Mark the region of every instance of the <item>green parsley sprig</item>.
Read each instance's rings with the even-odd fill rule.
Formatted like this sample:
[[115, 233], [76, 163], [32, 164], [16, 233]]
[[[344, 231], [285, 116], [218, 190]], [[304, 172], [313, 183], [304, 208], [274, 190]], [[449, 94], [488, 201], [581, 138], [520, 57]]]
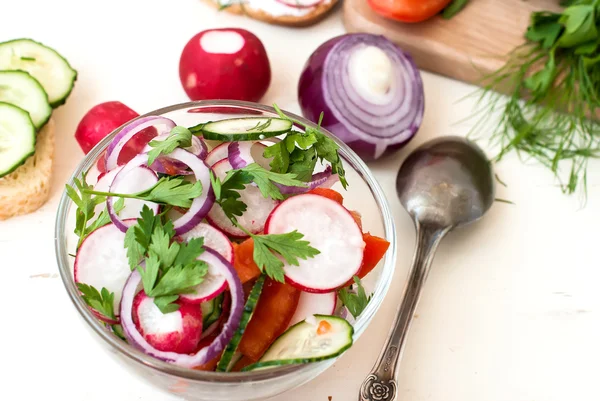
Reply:
[[247, 207], [240, 199], [239, 191], [243, 190], [250, 182], [255, 182], [263, 195], [275, 199], [283, 199], [283, 195], [275, 183], [293, 186], [307, 186], [303, 182], [296, 179], [292, 173], [281, 174], [269, 171], [253, 163], [241, 169], [229, 171], [223, 181], [211, 173], [211, 182], [215, 197], [215, 202], [219, 204], [232, 223], [242, 230], [254, 240], [253, 258], [259, 269], [276, 281], [284, 282], [283, 262], [280, 258], [292, 265], [299, 265], [299, 259], [306, 259], [321, 253], [316, 249], [311, 247], [308, 241], [302, 240], [304, 236], [296, 230], [290, 233], [261, 235], [252, 234], [237, 222], [237, 218], [245, 212]]
[[128, 199], [136, 199], [175, 206], [185, 208], [189, 208], [193, 200], [201, 195], [203, 190], [202, 183], [199, 181], [192, 183], [180, 177], [162, 177], [155, 185], [145, 190], [135, 193], [130, 194], [116, 193], [96, 191], [92, 189], [85, 189], [81, 192], [91, 195], [98, 195], [106, 197], [110, 196]]
[[265, 158], [273, 158], [270, 165], [273, 172], [284, 173], [295, 173], [299, 180], [310, 181], [317, 161], [327, 160], [331, 165], [333, 174], [337, 174], [345, 190], [348, 185], [345, 175], [343, 164], [338, 152], [339, 147], [335, 142], [320, 131], [320, 127], [323, 116], [322, 112], [318, 122], [318, 128], [307, 126], [302, 123], [287, 116], [279, 109], [277, 105], [273, 105], [280, 117], [303, 127], [304, 132], [290, 131], [284, 140], [272, 146], [267, 147], [264, 152]]
[[160, 156], [169, 154], [179, 147], [183, 148], [192, 146], [192, 133], [188, 128], [181, 126], [175, 126], [170, 132], [169, 136], [162, 141], [154, 140], [150, 141], [149, 144], [153, 149], [148, 152], [148, 165], [150, 165]]
[[[89, 222], [93, 220], [96, 214], [96, 207], [106, 201], [106, 197], [101, 195], [92, 196], [93, 186], [87, 183], [86, 178], [86, 173], [82, 173], [81, 179], [75, 178], [74, 180], [75, 188], [69, 185], [65, 185], [67, 194], [78, 208], [75, 213], [76, 219], [74, 233], [79, 237], [77, 247], [78, 249], [86, 237], [96, 229], [110, 223], [110, 218], [106, 208], [99, 214], [97, 219], [90, 224]], [[115, 212], [120, 212], [124, 206], [124, 200], [120, 199], [114, 204]]]
[[339, 297], [342, 302], [346, 307], [351, 314], [356, 318], [362, 313], [368, 304], [372, 297], [372, 295], [367, 297], [365, 290], [359, 277], [355, 275], [353, 278], [357, 288], [356, 293], [352, 292], [345, 288], [340, 289], [338, 292]]
[[82, 298], [84, 302], [98, 313], [109, 320], [117, 320], [114, 311], [114, 292], [109, 292], [106, 288], [102, 288], [100, 292], [92, 286], [82, 283], [77, 283], [78, 288], [82, 294]]
[[181, 294], [193, 293], [194, 287], [203, 282], [208, 270], [207, 263], [196, 259], [204, 252], [203, 243], [203, 238], [195, 238], [185, 243], [174, 241], [175, 234], [173, 223], [169, 220], [164, 224], [160, 215], [155, 215], [150, 208], [144, 205], [140, 215], [135, 224], [129, 227], [126, 233], [124, 242], [131, 270], [137, 269], [141, 276], [144, 290], [147, 296], [154, 298], [155, 303], [162, 313], [175, 312], [180, 307], [175, 303]]

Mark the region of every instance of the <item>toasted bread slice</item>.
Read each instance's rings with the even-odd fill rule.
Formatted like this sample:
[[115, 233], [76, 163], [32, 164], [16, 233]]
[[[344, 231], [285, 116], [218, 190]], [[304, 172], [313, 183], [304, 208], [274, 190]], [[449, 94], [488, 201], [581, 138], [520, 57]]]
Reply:
[[0, 178], [0, 221], [19, 215], [31, 213], [43, 205], [49, 199], [50, 185], [53, 165], [55, 142], [55, 131], [54, 122], [51, 118], [37, 135], [35, 153], [22, 165], [10, 174]]
[[[257, 7], [254, 2], [248, 2], [248, 0], [229, 0], [232, 4], [223, 8], [228, 12], [246, 15], [252, 18], [272, 24], [290, 26], [300, 27], [312, 25], [322, 20], [331, 9], [337, 4], [338, 0], [326, 0], [314, 7], [303, 9], [304, 11], [294, 12], [294, 8], [290, 7], [291, 11], [289, 15], [274, 15], [269, 13], [268, 8]], [[227, 3], [227, 0], [203, 0], [218, 8], [223, 7], [221, 4]], [[262, 0], [266, 2], [274, 2], [277, 0]]]

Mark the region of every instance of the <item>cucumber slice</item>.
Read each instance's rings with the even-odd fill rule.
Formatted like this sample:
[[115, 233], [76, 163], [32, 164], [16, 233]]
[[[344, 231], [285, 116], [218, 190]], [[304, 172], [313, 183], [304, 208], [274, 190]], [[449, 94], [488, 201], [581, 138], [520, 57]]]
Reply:
[[36, 130], [34, 125], [28, 112], [17, 106], [4, 102], [0, 102], [0, 177], [7, 175], [24, 163], [35, 152], [36, 136]]
[[208, 301], [201, 303], [201, 307], [203, 318], [203, 327], [205, 328], [209, 326], [218, 320], [222, 312], [222, 305], [224, 297], [224, 294], [220, 294], [220, 295]]
[[[291, 364], [301, 364], [321, 361], [339, 356], [353, 344], [354, 327], [344, 319], [338, 317], [326, 315], [314, 315], [316, 321], [311, 322], [307, 320], [298, 323], [291, 327], [272, 344], [259, 361], [241, 370], [246, 371], [273, 366], [279, 366]], [[329, 326], [326, 333], [317, 334], [322, 322], [326, 322]]]
[[217, 366], [216, 371], [225, 372], [230, 370], [232, 366], [232, 359], [241, 341], [244, 332], [252, 316], [255, 309], [265, 281], [265, 275], [263, 274], [258, 279], [254, 285], [246, 301], [243, 314], [242, 315], [238, 329], [226, 347]]
[[211, 140], [216, 140], [228, 142], [233, 141], [241, 141], [260, 140], [289, 132], [292, 127], [292, 121], [279, 118], [255, 117], [247, 117], [245, 118], [237, 118], [221, 120], [198, 125], [190, 128], [193, 133], [201, 135], [206, 139]]
[[28, 73], [23, 71], [0, 71], [0, 101], [13, 104], [27, 111], [30, 115], [31, 119], [38, 130], [46, 124], [52, 114], [52, 109], [48, 101], [48, 96], [39, 82]]
[[6, 42], [0, 43], [0, 70], [22, 70], [27, 72], [37, 79], [47, 93], [49, 102], [52, 107], [57, 107], [65, 103], [66, 99], [72, 91], [75, 82], [77, 78], [77, 71], [73, 69], [67, 61], [56, 51], [42, 44], [29, 39], [17, 39]]

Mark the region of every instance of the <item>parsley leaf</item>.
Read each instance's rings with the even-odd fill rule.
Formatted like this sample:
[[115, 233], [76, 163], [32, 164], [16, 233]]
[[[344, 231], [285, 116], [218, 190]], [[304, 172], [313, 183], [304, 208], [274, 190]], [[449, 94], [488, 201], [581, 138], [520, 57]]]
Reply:
[[[79, 248], [86, 237], [94, 230], [110, 222], [110, 218], [106, 209], [100, 213], [97, 220], [88, 225], [95, 215], [97, 206], [106, 201], [106, 196], [93, 196], [89, 191], [93, 190], [93, 186], [86, 182], [86, 174], [82, 173], [82, 179], [74, 179], [75, 188], [67, 184], [66, 189], [67, 194], [77, 207], [76, 213], [76, 222], [74, 232], [79, 238], [77, 248]], [[124, 206], [124, 202], [115, 202], [114, 208], [117, 213], [121, 211]]]
[[274, 280], [284, 282], [283, 262], [272, 252], [279, 254], [288, 264], [298, 266], [299, 264], [299, 259], [306, 259], [314, 256], [320, 253], [317, 249], [311, 247], [308, 241], [302, 240], [304, 235], [295, 230], [291, 232], [283, 234], [252, 235], [254, 242], [253, 258], [258, 267]]
[[160, 269], [160, 262], [156, 253], [150, 251], [148, 257], [145, 261], [145, 268], [138, 266], [137, 268], [142, 278], [142, 282], [145, 294], [150, 294], [154, 288]]
[[114, 307], [114, 293], [109, 292], [106, 288], [102, 288], [100, 292], [92, 286], [82, 283], [77, 283], [78, 288], [82, 294], [82, 298], [92, 309], [109, 319], [115, 320]]
[[162, 141], [156, 140], [149, 141], [149, 146], [154, 148], [148, 152], [148, 165], [150, 165], [161, 155], [165, 155], [171, 153], [178, 147], [188, 147], [192, 145], [192, 134], [190, 130], [182, 126], [176, 126], [171, 131], [168, 137]]
[[297, 178], [302, 181], [307, 182], [312, 180], [313, 173], [315, 169], [317, 161], [317, 156], [316, 152], [314, 148], [304, 151], [297, 148], [291, 153], [290, 158], [294, 161], [290, 165], [288, 171], [290, 173], [296, 174]]
[[247, 210], [247, 206], [243, 202], [239, 200], [241, 196], [239, 192], [244, 189], [246, 185], [252, 183], [252, 176], [239, 170], [230, 170], [227, 174], [223, 181], [221, 181], [211, 172], [211, 182], [216, 201], [222, 208], [227, 217], [232, 220], [235, 220], [235, 216], [240, 216]]
[[269, 197], [276, 200], [282, 200], [284, 198], [279, 188], [274, 184], [279, 184], [287, 186], [307, 187], [307, 184], [297, 179], [295, 175], [290, 173], [282, 174], [276, 173], [265, 169], [256, 163], [252, 163], [239, 170], [241, 171], [250, 174], [254, 183], [256, 183], [264, 198]]
[[204, 237], [198, 238], [191, 238], [188, 242], [180, 244], [180, 249], [178, 253], [174, 262], [175, 265], [187, 265], [196, 261], [197, 257], [201, 255], [204, 251], [203, 247], [204, 243]]
[[161, 271], [165, 271], [171, 267], [176, 259], [180, 249], [180, 244], [177, 242], [171, 242], [171, 238], [174, 236], [174, 232], [172, 222], [170, 221], [163, 226], [162, 224], [156, 224], [151, 237], [151, 242], [147, 251], [155, 253], [160, 261], [160, 267]]
[[363, 312], [373, 295], [367, 297], [363, 286], [358, 276], [354, 276], [354, 282], [356, 283], [357, 287], [356, 293], [351, 292], [344, 288], [340, 289], [338, 292], [339, 297], [342, 302], [346, 307], [351, 314], [356, 318]]
[[150, 245], [152, 233], [157, 220], [159, 217], [154, 215], [151, 209], [147, 205], [143, 205], [141, 213], [140, 212], [141, 217], [137, 219], [137, 223], [129, 227], [126, 233], [124, 242], [131, 270], [135, 269], [139, 264], [146, 253]]
[[271, 171], [278, 173], [283, 173], [287, 172], [290, 161], [289, 158], [290, 154], [287, 147], [285, 141], [281, 141], [273, 145], [266, 147], [263, 153], [263, 156], [268, 159], [273, 158], [273, 159], [270, 163]]
[[199, 261], [194, 262], [185, 266], [179, 265], [170, 268], [160, 279], [154, 288], [146, 295], [153, 297], [158, 297], [170, 295], [177, 295], [183, 293], [191, 293], [194, 287], [202, 282], [208, 270], [208, 266], [205, 262]]
[[166, 296], [154, 297], [154, 302], [164, 315], [165, 314], [177, 311], [180, 307], [178, 305], [173, 303], [178, 299], [178, 295], [170, 295]]

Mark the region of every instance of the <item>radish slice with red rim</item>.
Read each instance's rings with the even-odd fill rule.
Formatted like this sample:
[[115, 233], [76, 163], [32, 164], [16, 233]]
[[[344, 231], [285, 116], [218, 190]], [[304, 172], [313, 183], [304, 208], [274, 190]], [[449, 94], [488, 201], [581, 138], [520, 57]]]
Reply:
[[361, 267], [365, 245], [362, 232], [351, 214], [341, 205], [337, 202], [322, 196], [311, 194], [302, 194], [287, 199], [275, 208], [269, 217], [265, 226], [265, 234], [283, 234], [296, 230], [305, 236], [303, 240], [309, 241], [310, 245], [319, 250], [319, 254], [305, 260], [299, 260], [299, 265], [295, 266], [284, 262], [284, 270], [286, 281], [298, 288], [308, 292], [321, 293], [330, 292], [341, 286], [353, 277]]
[[[240, 195], [240, 200], [248, 206], [247, 210], [237, 218], [239, 224], [244, 227], [252, 233], [258, 233], [263, 231], [265, 223], [269, 215], [278, 203], [274, 199], [264, 197], [257, 186], [247, 185], [244, 190], [239, 191]], [[239, 238], [243, 238], [248, 237], [246, 233], [231, 223], [230, 219], [226, 216], [221, 207], [215, 203], [207, 217], [210, 223], [231, 236]], [[227, 159], [224, 159], [215, 164], [212, 168], [213, 172], [219, 179], [223, 180], [228, 172], [232, 167]]]
[[288, 327], [290, 327], [312, 315], [333, 315], [336, 308], [337, 300], [337, 293], [333, 292], [320, 294], [316, 293], [302, 292], [299, 298], [296, 310], [290, 321]]
[[228, 284], [231, 297], [231, 310], [221, 332], [210, 344], [193, 355], [161, 351], [150, 345], [136, 327], [133, 321], [133, 302], [141, 283], [141, 276], [137, 270], [133, 271], [127, 280], [123, 292], [120, 309], [121, 324], [128, 343], [147, 354], [156, 358], [179, 366], [191, 368], [206, 363], [221, 354], [239, 326], [244, 304], [244, 295], [242, 285], [237, 274], [232, 265], [216, 252], [206, 247], [204, 254], [210, 264], [217, 266], [222, 270]]
[[221, 160], [228, 158], [228, 149], [229, 143], [221, 143], [210, 151], [207, 156], [205, 160], [208, 165], [212, 166]]
[[[103, 287], [114, 294], [114, 312], [118, 313], [123, 288], [131, 272], [124, 244], [125, 234], [113, 224], [109, 224], [95, 230], [85, 238], [77, 252], [74, 264], [74, 281], [92, 286], [100, 291]], [[124, 224], [133, 224], [136, 220], [126, 220]], [[111, 323], [94, 311], [96, 316], [109, 323]]]
[[[115, 176], [109, 187], [109, 192], [114, 193], [133, 194], [145, 190], [155, 185], [158, 179], [155, 173], [144, 165], [147, 163], [147, 155], [138, 155], [125, 165]], [[118, 215], [114, 208], [115, 197], [109, 196], [106, 201], [107, 205], [107, 209], [111, 220], [115, 226], [123, 232], [127, 232], [128, 226], [122, 221], [126, 218], [138, 218], [144, 205], [147, 205], [156, 215], [158, 212], [158, 206], [156, 203], [143, 201], [135, 199], [125, 199], [125, 207]]]
[[275, 0], [278, 2], [287, 6], [295, 8], [311, 8], [315, 7], [323, 2], [323, 0]]
[[232, 242], [229, 239], [222, 231], [206, 223], [200, 223], [187, 232], [181, 235], [180, 238], [186, 242], [193, 238], [204, 238], [204, 246], [213, 249], [231, 263], [233, 263], [234, 254]]
[[[208, 260], [203, 259], [204, 253], [197, 258], [208, 263], [208, 272], [204, 279], [204, 281], [195, 287], [195, 293], [183, 294], [179, 297], [184, 301], [188, 303], [198, 304], [205, 301], [208, 301], [216, 297], [226, 289], [227, 283], [218, 266], [211, 265]], [[212, 249], [217, 252], [226, 259], [229, 263], [233, 263], [233, 247], [227, 236], [217, 229], [205, 223], [201, 223], [180, 237], [184, 240], [188, 241], [193, 238], [204, 237], [204, 246]]]
[[159, 135], [169, 131], [177, 125], [171, 120], [163, 117], [153, 116], [140, 118], [130, 123], [121, 130], [113, 139], [108, 146], [106, 152], [106, 162], [105, 166], [107, 170], [112, 170], [118, 166], [118, 159], [119, 155], [129, 140], [139, 132], [149, 127], [157, 127], [162, 126], [164, 130], [158, 130]]
[[150, 344], [157, 349], [161, 351], [181, 353], [190, 353], [196, 350], [201, 338], [202, 332], [202, 313], [199, 307], [179, 302], [179, 310], [164, 314], [160, 310], [154, 302], [154, 298], [149, 297], [141, 290], [135, 297], [133, 303], [133, 320], [137, 329], [144, 338]]

